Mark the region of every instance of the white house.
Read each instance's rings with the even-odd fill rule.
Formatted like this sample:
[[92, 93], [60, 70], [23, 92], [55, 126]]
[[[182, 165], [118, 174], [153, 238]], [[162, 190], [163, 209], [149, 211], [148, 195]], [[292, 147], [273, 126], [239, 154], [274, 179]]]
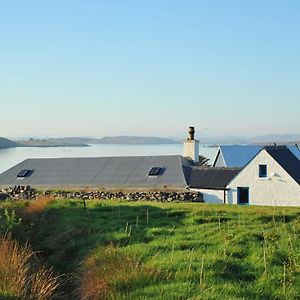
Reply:
[[262, 149], [227, 185], [227, 196], [226, 203], [232, 204], [279, 206], [300, 206], [300, 161], [287, 146], [270, 146]]
[[270, 146], [266, 147], [237, 145], [230, 146], [220, 146], [213, 167], [203, 167], [199, 161], [199, 141], [195, 139], [195, 128], [190, 126], [188, 138], [184, 142], [184, 155], [121, 157], [59, 158], [35, 159], [28, 159], [11, 168], [0, 175], [0, 189], [17, 185], [28, 185], [37, 189], [99, 188], [110, 189], [181, 190], [194, 190], [202, 193], [204, 201], [208, 203], [221, 203], [251, 205], [284, 206], [300, 206], [300, 149], [296, 146]]

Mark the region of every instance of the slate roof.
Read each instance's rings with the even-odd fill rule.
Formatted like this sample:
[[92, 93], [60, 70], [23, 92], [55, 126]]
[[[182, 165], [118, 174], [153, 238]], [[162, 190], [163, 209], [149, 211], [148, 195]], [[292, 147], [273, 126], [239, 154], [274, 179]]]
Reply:
[[[178, 189], [187, 187], [186, 174], [184, 169], [191, 166], [191, 162], [179, 155], [173, 155], [169, 156], [148, 156], [126, 157], [106, 157], [60, 158], [28, 159], [6, 171], [0, 175], [0, 187], [20, 185], [29, 185], [36, 188], [82, 188], [86, 187], [95, 188], [150, 188], [171, 188]], [[154, 176], [147, 176], [152, 167], [159, 167], [163, 168], [162, 175]], [[25, 169], [33, 170], [30, 176], [23, 179], [16, 179], [19, 172]]]
[[[236, 167], [241, 168], [245, 166], [262, 148], [261, 146], [251, 145], [221, 145], [219, 148], [217, 156], [221, 154], [225, 164], [225, 167]], [[216, 156], [213, 166], [216, 166], [217, 158]]]
[[225, 168], [205, 167], [191, 167], [191, 172], [189, 180], [189, 185], [191, 188], [214, 189], [224, 189], [233, 178], [240, 172], [241, 168]]
[[[263, 146], [257, 145], [221, 145], [218, 151], [215, 159], [212, 166], [220, 166], [224, 164], [224, 167], [228, 167], [232, 168], [233, 167], [242, 168], [252, 160], [263, 148]], [[295, 145], [287, 145], [288, 149], [300, 160], [300, 149]], [[221, 165], [220, 164], [221, 161]]]
[[298, 158], [299, 161], [300, 159], [300, 150], [298, 146], [296, 145], [289, 145], [287, 146], [290, 151]]
[[281, 166], [300, 186], [300, 161], [288, 147], [284, 146], [272, 146], [270, 147], [266, 147], [264, 148]]

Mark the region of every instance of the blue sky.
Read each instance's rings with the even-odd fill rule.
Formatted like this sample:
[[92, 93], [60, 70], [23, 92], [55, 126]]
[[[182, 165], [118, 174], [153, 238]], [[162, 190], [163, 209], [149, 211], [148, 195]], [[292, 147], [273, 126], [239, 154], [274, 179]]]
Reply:
[[300, 1], [257, 0], [215, 1], [137, 0], [83, 1], [51, 0], [35, 1], [0, 1], [0, 101], [1, 107], [0, 136], [12, 137], [21, 136], [80, 136], [129, 135], [182, 136], [190, 124], [196, 126], [199, 135], [247, 135], [300, 133], [300, 33]]

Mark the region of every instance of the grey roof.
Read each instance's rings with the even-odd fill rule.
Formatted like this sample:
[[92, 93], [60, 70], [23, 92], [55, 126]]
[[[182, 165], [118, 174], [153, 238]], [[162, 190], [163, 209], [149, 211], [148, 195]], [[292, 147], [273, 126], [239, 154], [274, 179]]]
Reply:
[[[260, 145], [220, 145], [216, 156], [213, 163], [213, 167], [236, 167], [241, 168], [248, 164], [264, 147]], [[300, 160], [300, 150], [297, 145], [287, 145], [288, 149]]]
[[[149, 189], [154, 188], [186, 188], [187, 186], [185, 167], [191, 166], [191, 162], [178, 155], [170, 156], [149, 156], [127, 157], [101, 157], [97, 158], [93, 157], [81, 158], [56, 158], [34, 159], [28, 159], [6, 171], [0, 175], [0, 187], [20, 185], [29, 185], [36, 188], [82, 188], [86, 187], [97, 188], [145, 188]], [[148, 176], [148, 172], [153, 167], [162, 167], [164, 170], [162, 175], [154, 176]], [[27, 169], [34, 170], [29, 177], [22, 179], [15, 178], [22, 169]]]
[[271, 146], [263, 148], [285, 169], [285, 170], [299, 185], [300, 183], [300, 162], [299, 160], [289, 148], [285, 146]]
[[227, 168], [205, 167], [192, 167], [192, 168], [189, 180], [189, 185], [191, 188], [214, 189], [224, 189], [231, 180], [240, 172], [241, 168]]

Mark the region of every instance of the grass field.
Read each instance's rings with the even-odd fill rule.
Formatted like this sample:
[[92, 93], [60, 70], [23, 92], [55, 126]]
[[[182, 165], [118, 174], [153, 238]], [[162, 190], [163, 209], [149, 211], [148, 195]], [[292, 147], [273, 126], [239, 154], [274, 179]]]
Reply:
[[[87, 201], [87, 211], [80, 200], [61, 200], [49, 202], [31, 218], [26, 216], [26, 209], [17, 204], [17, 213], [23, 216], [23, 230], [21, 243], [26, 235], [35, 251], [40, 251], [42, 260], [61, 274], [72, 274], [64, 287], [68, 293], [73, 292], [65, 299], [258, 299], [300, 299], [300, 243], [299, 239], [300, 227], [300, 209], [289, 208], [244, 207], [190, 203], [125, 202], [115, 201]], [[13, 208], [8, 204], [0, 204], [3, 207]], [[27, 214], [32, 213], [27, 208]]]

